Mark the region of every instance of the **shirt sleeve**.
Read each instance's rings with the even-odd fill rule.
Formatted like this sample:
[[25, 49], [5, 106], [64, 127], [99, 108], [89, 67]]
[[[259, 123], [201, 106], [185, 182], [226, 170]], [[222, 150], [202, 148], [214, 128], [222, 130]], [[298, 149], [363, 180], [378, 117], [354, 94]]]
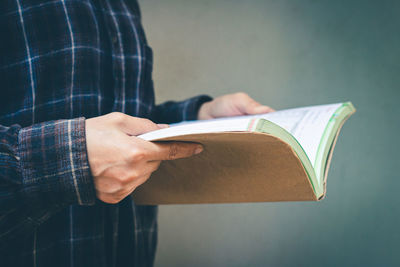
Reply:
[[202, 104], [212, 100], [212, 98], [206, 95], [200, 95], [180, 102], [174, 101], [169, 101], [156, 106], [153, 110], [152, 118], [155, 122], [160, 123], [174, 123], [191, 120], [196, 120], [198, 112]]
[[74, 204], [83, 205], [91, 205], [95, 203], [96, 197], [93, 181], [91, 176], [87, 157], [85, 133], [85, 118], [50, 121], [23, 128], [18, 125], [14, 125], [10, 127], [0, 126], [0, 238], [2, 245], [8, 240], [30, 232], [56, 212], [68, 205]]

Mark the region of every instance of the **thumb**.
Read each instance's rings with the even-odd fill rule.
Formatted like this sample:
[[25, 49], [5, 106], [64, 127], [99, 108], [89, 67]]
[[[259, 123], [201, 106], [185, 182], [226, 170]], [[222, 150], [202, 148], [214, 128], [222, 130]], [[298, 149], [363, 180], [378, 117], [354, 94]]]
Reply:
[[156, 149], [152, 155], [152, 160], [172, 160], [189, 157], [199, 153], [203, 151], [203, 146], [199, 144], [195, 143], [181, 142], [158, 142], [156, 143], [152, 143], [156, 145]]

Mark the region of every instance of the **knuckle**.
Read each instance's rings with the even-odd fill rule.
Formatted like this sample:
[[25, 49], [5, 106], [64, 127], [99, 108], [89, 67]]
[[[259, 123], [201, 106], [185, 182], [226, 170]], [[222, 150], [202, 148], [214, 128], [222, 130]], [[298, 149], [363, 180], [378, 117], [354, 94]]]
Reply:
[[146, 124], [152, 124], [152, 121], [148, 119], [144, 118], [136, 118], [136, 119], [138, 122], [139, 123], [148, 125]]
[[139, 176], [140, 178], [140, 172], [137, 170], [132, 170], [129, 176], [130, 181], [131, 180], [134, 180], [138, 178]]
[[158, 128], [157, 124], [150, 120], [145, 118], [139, 118], [141, 124], [147, 128], [156, 130], [157, 128], [158, 130]]
[[124, 187], [129, 181], [130, 177], [130, 173], [127, 171], [123, 170], [119, 170], [113, 174], [112, 180], [113, 188], [114, 188], [113, 192], [119, 192], [121, 189], [122, 191]]
[[122, 199], [118, 197], [116, 193], [112, 194], [102, 193], [98, 193], [97, 196], [100, 200], [106, 203], [113, 204], [119, 203], [118, 202]]
[[121, 175], [114, 177], [114, 188], [113, 193], [116, 193], [123, 189], [123, 188], [127, 182], [126, 176]]
[[128, 160], [131, 161], [135, 162], [139, 162], [145, 159], [146, 155], [146, 153], [142, 150], [136, 149], [134, 149], [129, 152], [131, 153], [128, 153]]
[[116, 122], [119, 123], [124, 121], [126, 115], [120, 112], [113, 112], [108, 115], [111, 117], [111, 120]]
[[122, 189], [123, 188], [132, 181], [136, 179], [140, 176], [140, 173], [136, 170], [130, 170], [130, 171], [125, 173], [125, 174], [121, 176], [119, 181], [121, 185]]
[[154, 124], [152, 121], [146, 118], [139, 118], [141, 122], [150, 124]]
[[247, 93], [243, 92], [238, 92], [234, 94], [236, 96], [234, 97], [241, 98], [246, 97], [249, 95]]
[[118, 188], [119, 190], [123, 186], [126, 181], [126, 179], [127, 175], [123, 172], [120, 173], [114, 177], [115, 184], [119, 187]]
[[123, 189], [125, 190], [122, 190], [115, 195], [115, 198], [119, 199], [120, 200], [121, 200], [126, 197], [129, 192], [129, 190], [127, 189]]
[[107, 203], [112, 204], [116, 204], [120, 202], [122, 198], [121, 198], [114, 196], [112, 197], [110, 197], [107, 202]]

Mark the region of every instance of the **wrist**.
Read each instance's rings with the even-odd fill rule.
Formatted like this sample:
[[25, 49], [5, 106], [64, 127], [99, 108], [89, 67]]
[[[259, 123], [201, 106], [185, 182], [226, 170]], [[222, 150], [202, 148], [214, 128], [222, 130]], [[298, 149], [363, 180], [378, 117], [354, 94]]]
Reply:
[[202, 104], [199, 109], [197, 117], [198, 120], [203, 120], [212, 119], [212, 115], [211, 117], [210, 112], [211, 102], [213, 101], [209, 101]]

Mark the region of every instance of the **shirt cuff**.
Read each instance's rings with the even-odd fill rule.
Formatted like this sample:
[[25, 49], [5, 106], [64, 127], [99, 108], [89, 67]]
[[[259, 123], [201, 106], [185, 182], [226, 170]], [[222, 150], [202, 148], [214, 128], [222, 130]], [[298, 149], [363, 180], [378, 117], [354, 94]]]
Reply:
[[183, 115], [183, 121], [196, 120], [197, 120], [199, 110], [202, 105], [203, 104], [212, 100], [211, 96], [205, 95], [201, 95], [189, 99], [183, 102], [183, 107], [182, 111]]
[[151, 119], [157, 123], [177, 123], [183, 121], [193, 120], [197, 120], [198, 112], [202, 104], [212, 100], [212, 98], [206, 95], [202, 95], [193, 97], [186, 100], [177, 102], [175, 101], [169, 101], [158, 105], [153, 108]]
[[23, 180], [24, 193], [33, 198], [32, 201], [51, 201], [50, 203], [63, 205], [68, 204], [91, 205], [95, 204], [96, 196], [93, 180], [91, 176], [87, 155], [85, 132], [85, 118], [76, 118], [78, 119], [50, 121], [38, 124], [22, 129], [19, 133], [18, 152]]

